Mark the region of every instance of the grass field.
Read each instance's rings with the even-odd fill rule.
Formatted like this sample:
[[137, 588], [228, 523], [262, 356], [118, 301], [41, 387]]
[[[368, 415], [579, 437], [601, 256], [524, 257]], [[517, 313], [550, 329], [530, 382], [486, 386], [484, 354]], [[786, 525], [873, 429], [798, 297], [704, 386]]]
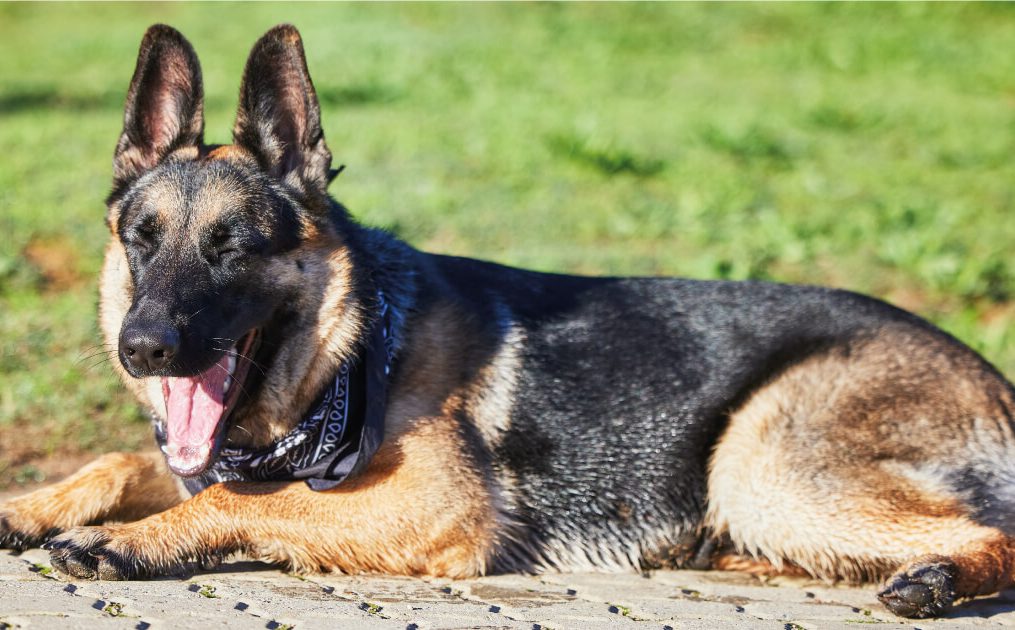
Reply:
[[674, 274], [705, 278], [756, 278], [839, 286], [874, 294], [926, 316], [982, 352], [1010, 376], [1015, 373], [1015, 4], [486, 5], [234, 4], [0, 4], [0, 408], [0, 487], [32, 480], [85, 452], [140, 446], [149, 438], [147, 425], [96, 354], [95, 279], [106, 234], [101, 215], [125, 94], [143, 30], [157, 20], [177, 26], [192, 40], [204, 63], [208, 142], [228, 142], [242, 65], [254, 39], [276, 22], [291, 21], [301, 29], [322, 104], [326, 133], [337, 162], [349, 166], [330, 189], [364, 222], [389, 227], [418, 247], [545, 270], [618, 274]]

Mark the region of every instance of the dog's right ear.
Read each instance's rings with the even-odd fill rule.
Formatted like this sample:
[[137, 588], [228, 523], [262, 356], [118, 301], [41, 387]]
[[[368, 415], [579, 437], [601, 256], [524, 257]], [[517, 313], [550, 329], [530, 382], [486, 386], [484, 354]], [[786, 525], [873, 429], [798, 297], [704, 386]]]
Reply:
[[114, 185], [120, 186], [155, 166], [169, 154], [183, 147], [201, 145], [203, 133], [203, 91], [200, 66], [194, 49], [178, 31], [166, 25], [156, 24], [147, 29], [141, 44], [135, 70], [127, 95], [123, 128], [114, 156]]

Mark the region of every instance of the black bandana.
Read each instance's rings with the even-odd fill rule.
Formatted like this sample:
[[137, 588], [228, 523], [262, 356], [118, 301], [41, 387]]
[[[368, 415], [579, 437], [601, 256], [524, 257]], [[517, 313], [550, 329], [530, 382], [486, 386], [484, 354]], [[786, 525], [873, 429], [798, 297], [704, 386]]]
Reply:
[[[190, 494], [196, 494], [212, 484], [225, 481], [282, 481], [305, 480], [311, 489], [318, 491], [331, 489], [350, 476], [363, 470], [380, 445], [384, 435], [384, 420], [387, 398], [387, 384], [393, 358], [393, 339], [390, 309], [382, 294], [378, 294], [381, 312], [371, 333], [368, 346], [362, 355], [342, 364], [334, 381], [327, 387], [306, 417], [288, 434], [269, 446], [259, 449], [240, 449], [222, 448], [215, 462], [202, 474], [182, 480]], [[156, 419], [154, 423], [156, 441], [165, 450], [166, 436], [163, 421]]]

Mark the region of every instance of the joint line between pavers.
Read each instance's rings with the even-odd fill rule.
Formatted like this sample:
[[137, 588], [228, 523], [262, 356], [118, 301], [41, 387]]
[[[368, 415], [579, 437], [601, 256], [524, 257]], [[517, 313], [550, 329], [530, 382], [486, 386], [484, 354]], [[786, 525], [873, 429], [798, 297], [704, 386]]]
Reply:
[[[444, 591], [463, 602], [482, 604], [481, 605], [486, 607], [490, 613], [501, 616], [510, 621], [518, 623], [531, 623], [531, 620], [516, 618], [503, 611], [509, 607], [493, 604], [480, 598], [468, 596], [461, 590], [448, 587], [449, 591]], [[493, 608], [497, 609], [495, 612]]]

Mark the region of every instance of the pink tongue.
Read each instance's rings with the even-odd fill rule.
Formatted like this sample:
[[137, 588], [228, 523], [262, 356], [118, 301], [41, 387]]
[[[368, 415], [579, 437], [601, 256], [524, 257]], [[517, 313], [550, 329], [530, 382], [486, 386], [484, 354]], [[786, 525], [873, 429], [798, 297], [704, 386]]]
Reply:
[[164, 378], [164, 391], [167, 413], [167, 453], [169, 466], [179, 473], [198, 472], [205, 467], [210, 459], [215, 431], [224, 410], [224, 387], [228, 372], [227, 357], [223, 357], [217, 364], [205, 372], [194, 377]]

